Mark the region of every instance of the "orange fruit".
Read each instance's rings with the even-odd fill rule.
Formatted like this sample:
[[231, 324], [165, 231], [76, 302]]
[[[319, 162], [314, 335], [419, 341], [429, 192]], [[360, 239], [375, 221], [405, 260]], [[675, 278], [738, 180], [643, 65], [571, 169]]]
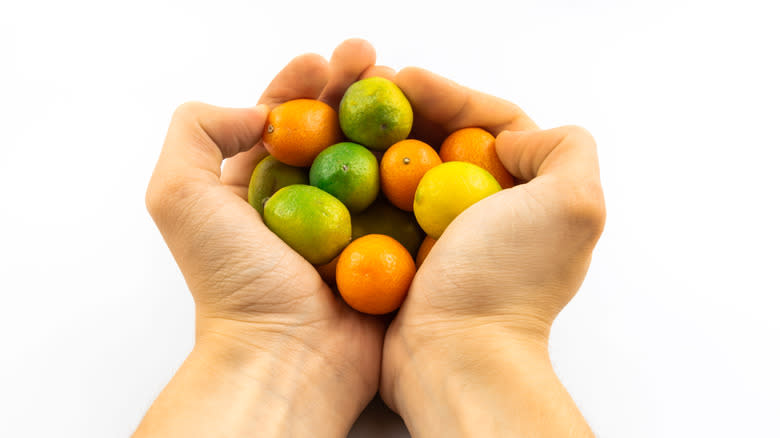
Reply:
[[422, 264], [434, 245], [437, 240], [429, 236], [426, 236], [419, 248], [416, 257], [416, 266], [418, 270]]
[[380, 164], [380, 179], [382, 191], [390, 202], [397, 207], [406, 211], [412, 211], [415, 193], [418, 183], [425, 173], [442, 162], [435, 150], [427, 144], [419, 140], [407, 139], [396, 143], [386, 150]]
[[392, 312], [400, 306], [406, 295], [416, 271], [414, 260], [405, 247], [391, 237], [377, 234], [369, 234], [355, 240], [346, 247], [339, 257], [336, 269], [336, 281], [339, 292], [346, 303], [356, 310], [369, 314], [378, 315]]
[[263, 135], [263, 143], [270, 154], [283, 163], [291, 166], [304, 167], [310, 166], [318, 154], [326, 148], [338, 142], [341, 138], [338, 116], [335, 110], [328, 105], [320, 101], [311, 99], [296, 99], [281, 104], [269, 112]]
[[498, 181], [502, 188], [509, 188], [514, 186], [515, 179], [505, 168], [497, 155], [495, 147], [495, 137], [484, 129], [472, 127], [458, 130], [449, 135], [442, 144], [439, 154], [443, 162], [456, 161], [462, 161], [474, 164], [486, 170]]

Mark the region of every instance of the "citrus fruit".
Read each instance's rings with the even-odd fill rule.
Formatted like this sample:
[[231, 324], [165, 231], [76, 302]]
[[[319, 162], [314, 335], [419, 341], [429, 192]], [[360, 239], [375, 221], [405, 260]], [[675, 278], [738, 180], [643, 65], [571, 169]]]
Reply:
[[351, 221], [349, 211], [339, 200], [318, 188], [306, 185], [291, 185], [278, 190], [266, 203], [264, 209], [264, 220], [269, 229], [312, 264], [320, 264], [328, 262], [337, 256], [342, 249], [351, 241]]
[[429, 253], [436, 241], [436, 240], [429, 236], [426, 236], [419, 248], [417, 253], [415, 262], [418, 270], [422, 264], [427, 257]]
[[501, 186], [490, 173], [478, 166], [467, 162], [452, 161], [444, 163], [433, 168], [426, 173], [420, 181], [415, 194], [414, 205], [414, 213], [418, 222], [425, 232], [434, 239], [438, 239], [452, 220], [474, 203], [501, 190]]
[[495, 137], [483, 129], [475, 127], [459, 129], [450, 135], [444, 140], [438, 154], [443, 162], [454, 161], [461, 161], [473, 163], [490, 172], [503, 188], [509, 188], [513, 186], [515, 181], [513, 176], [505, 169], [496, 152], [495, 145]]
[[416, 272], [414, 261], [409, 253], [399, 242], [388, 236], [376, 234], [371, 234], [362, 237], [349, 244], [339, 257], [336, 270], [336, 282], [342, 298], [354, 309], [364, 313], [378, 315], [394, 311], [401, 305]]
[[248, 188], [248, 202], [262, 215], [265, 202], [277, 191], [282, 188], [294, 184], [308, 184], [308, 175], [304, 169], [287, 165], [281, 162], [269, 155], [260, 161], [255, 168], [251, 176]]
[[310, 183], [338, 198], [353, 213], [359, 213], [371, 204], [376, 198], [379, 191], [379, 172], [376, 158], [370, 151], [361, 145], [349, 142], [342, 142], [328, 147], [318, 155], [312, 164], [309, 174]]
[[263, 142], [269, 153], [283, 163], [293, 166], [303, 167], [310, 166], [317, 155], [327, 147], [339, 141], [341, 137], [338, 120], [338, 116], [335, 110], [323, 102], [311, 99], [296, 99], [281, 104], [269, 112], [263, 135]]
[[407, 139], [394, 144], [383, 155], [380, 166], [380, 176], [382, 191], [390, 202], [397, 207], [406, 211], [412, 211], [415, 191], [422, 176], [429, 170], [442, 162], [435, 150], [427, 144], [419, 140]]
[[412, 213], [403, 211], [393, 206], [383, 199], [379, 198], [363, 212], [352, 216], [352, 236], [353, 240], [368, 234], [382, 234], [392, 237], [400, 243], [412, 254], [416, 253], [424, 237], [424, 233], [417, 223]]
[[373, 149], [383, 150], [395, 143], [406, 138], [411, 130], [413, 119], [413, 114], [411, 105], [399, 87], [389, 80], [381, 77], [373, 77], [354, 82], [345, 92], [340, 103], [338, 116], [341, 128], [345, 135], [351, 140]]

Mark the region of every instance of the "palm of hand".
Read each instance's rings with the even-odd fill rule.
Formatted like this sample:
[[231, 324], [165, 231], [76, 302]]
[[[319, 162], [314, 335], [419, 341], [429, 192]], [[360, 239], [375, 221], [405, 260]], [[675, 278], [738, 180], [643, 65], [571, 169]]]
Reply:
[[[548, 221], [537, 220], [535, 225], [529, 220], [546, 214], [542, 205], [534, 202], [534, 198], [525, 193], [527, 187], [520, 186], [498, 193], [469, 208], [451, 223], [419, 270], [396, 325], [408, 324], [425, 325], [432, 318], [470, 316], [489, 313], [491, 307], [506, 307], [506, 300], [491, 296], [485, 289], [486, 284], [494, 290], [509, 290], [534, 279], [523, 279], [526, 270], [506, 269], [521, 260], [523, 253], [534, 254], [545, 242], [534, 242], [544, 236], [545, 230], [540, 230]], [[472, 91], [420, 69], [410, 68], [399, 72], [396, 81], [412, 100], [415, 111], [415, 136], [437, 147], [446, 135], [460, 128], [475, 126], [483, 127], [496, 135], [505, 130], [523, 130], [536, 129], [535, 124], [515, 105], [497, 98]]]
[[[179, 184], [174, 192], [186, 199], [189, 213], [188, 220], [196, 222], [193, 227], [183, 227], [166, 217], [165, 202], [157, 202], [156, 219], [195, 297], [199, 331], [223, 332], [227, 328], [232, 338], [241, 337], [249, 345], [256, 334], [297, 339], [359, 381], [352, 396], [358, 403], [367, 402], [377, 389], [384, 334], [384, 356], [382, 366], [383, 392], [391, 391], [394, 375], [402, 365], [397, 346], [412, 338], [439, 337], [483, 323], [509, 325], [537, 318], [544, 329], [573, 295], [586, 270], [592, 248], [604, 222], [597, 204], [584, 237], [570, 231], [581, 225], [576, 188], [562, 183], [555, 175], [542, 175], [542, 167], [554, 168], [558, 155], [570, 152], [570, 129], [561, 133], [541, 131], [516, 105], [467, 89], [420, 69], [408, 68], [395, 75], [389, 69], [373, 66], [375, 53], [368, 43], [352, 40], [340, 45], [329, 64], [316, 55], [304, 55], [293, 60], [273, 81], [258, 103], [271, 107], [295, 98], [319, 98], [334, 107], [349, 84], [363, 77], [378, 75], [393, 79], [410, 99], [415, 112], [412, 136], [437, 147], [448, 133], [466, 126], [481, 126], [496, 135], [504, 131], [547, 132], [528, 153], [511, 150], [508, 138], [497, 137], [498, 154], [511, 173], [531, 183], [503, 191], [469, 208], [450, 225], [418, 272], [404, 304], [386, 334], [381, 320], [352, 311], [331, 292], [314, 268], [265, 227], [255, 211], [246, 201], [247, 186], [254, 166], [267, 153], [260, 144], [225, 161], [223, 168], [199, 179], [219, 178], [207, 191]], [[586, 173], [597, 180], [589, 189], [600, 195], [597, 170], [587, 169]], [[565, 199], [555, 199], [563, 187], [575, 194]], [[218, 139], [209, 138], [203, 149], [215, 150]], [[224, 133], [228, 143], [242, 133]], [[559, 263], [566, 259], [577, 259], [576, 263]]]
[[[335, 368], [334, 373], [348, 376], [351, 404], [367, 403], [377, 390], [384, 324], [376, 319], [351, 310], [333, 294], [312, 265], [291, 249], [265, 226], [257, 213], [246, 201], [249, 180], [255, 165], [267, 153], [260, 143], [248, 150], [236, 145], [263, 130], [257, 115], [252, 128], [234, 123], [224, 110], [214, 116], [225, 118], [218, 129], [209, 130], [204, 125], [216, 126], [213, 120], [202, 120], [210, 109], [202, 104], [184, 104], [176, 113], [147, 195], [147, 203], [187, 282], [196, 303], [197, 328], [199, 336], [214, 336], [262, 349], [275, 340], [300, 343]], [[337, 47], [329, 63], [317, 55], [303, 55], [296, 58], [278, 74], [258, 102], [270, 108], [285, 101], [298, 98], [319, 98], [332, 106], [337, 103], [346, 88], [363, 74], [387, 75], [387, 69], [374, 66], [375, 52], [365, 41], [350, 40]], [[220, 171], [218, 152], [227, 157]], [[184, 169], [182, 158], [196, 164]], [[240, 117], [246, 125], [246, 113]]]
[[[542, 131], [515, 105], [497, 98], [473, 91], [422, 70], [412, 68], [400, 71], [395, 80], [412, 102], [415, 113], [415, 136], [434, 145], [439, 145], [445, 135], [463, 127], [476, 126], [483, 127], [497, 136], [496, 146], [499, 157], [510, 172], [527, 183], [500, 192], [472, 206], [456, 218], [437, 242], [418, 271], [404, 304], [389, 328], [385, 337], [381, 386], [383, 397], [392, 407], [395, 384], [411, 352], [428, 343], [442, 341], [437, 348], [453, 343], [484, 327], [490, 327], [489, 333], [503, 332], [528, 334], [535, 339], [545, 340], [554, 318], [576, 292], [586, 273], [592, 249], [603, 227], [603, 205], [593, 139], [581, 128], [567, 127]], [[523, 141], [501, 132], [522, 131]]]

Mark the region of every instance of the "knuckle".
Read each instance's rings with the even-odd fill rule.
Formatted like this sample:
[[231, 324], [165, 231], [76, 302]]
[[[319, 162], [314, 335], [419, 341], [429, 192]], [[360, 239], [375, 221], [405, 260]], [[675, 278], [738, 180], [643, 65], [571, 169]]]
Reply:
[[[603, 231], [606, 220], [606, 206], [602, 186], [597, 176], [587, 174], [576, 182], [572, 181], [566, 184], [567, 188], [564, 198], [562, 213], [566, 222], [577, 232], [589, 239], [598, 239]], [[568, 125], [560, 128], [565, 135], [565, 139], [578, 147], [582, 147], [589, 144], [595, 146], [595, 140], [589, 131], [581, 126], [573, 125]]]
[[145, 196], [145, 205], [148, 213], [153, 217], [155, 217], [156, 207], [158, 200], [155, 196], [155, 194], [152, 182], [150, 182], [146, 189]]
[[575, 125], [567, 125], [560, 128], [565, 132], [566, 136], [570, 138], [575, 141], [582, 142], [590, 142], [595, 143], [595, 140], [590, 132], [585, 128], [581, 126]]
[[166, 205], [168, 197], [163, 193], [163, 189], [159, 183], [158, 178], [153, 177], [148, 186], [145, 197], [145, 202], [147, 210], [152, 218], [156, 220], [162, 217], [162, 213], [166, 210], [165, 204]]
[[173, 176], [164, 177], [154, 174], [147, 188], [145, 199], [146, 207], [151, 217], [157, 221], [162, 220], [169, 216], [175, 207], [176, 200], [187, 199], [194, 194], [193, 188], [191, 183], [184, 179]]
[[569, 193], [563, 210], [566, 222], [572, 227], [591, 238], [598, 238], [603, 231], [606, 220], [606, 206], [601, 185], [596, 183], [582, 185], [575, 188]]
[[202, 111], [205, 105], [201, 102], [195, 101], [189, 101], [179, 105], [175, 110], [172, 117], [172, 122], [190, 121], [197, 120], [198, 116]]

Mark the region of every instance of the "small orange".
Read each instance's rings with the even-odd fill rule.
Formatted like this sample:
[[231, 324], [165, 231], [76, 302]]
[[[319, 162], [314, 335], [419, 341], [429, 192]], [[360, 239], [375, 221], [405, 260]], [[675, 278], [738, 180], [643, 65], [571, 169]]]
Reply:
[[397, 207], [406, 211], [412, 211], [415, 192], [419, 181], [428, 170], [442, 163], [436, 151], [429, 145], [419, 140], [407, 139], [396, 143], [384, 152], [380, 165], [380, 176], [382, 191], [390, 202]]
[[472, 127], [458, 130], [449, 135], [443, 142], [439, 152], [442, 161], [462, 161], [471, 163], [483, 168], [493, 175], [504, 189], [514, 186], [515, 179], [505, 168], [497, 155], [495, 147], [495, 136], [481, 128]]
[[269, 112], [263, 135], [263, 142], [268, 152], [278, 160], [288, 165], [300, 167], [310, 166], [318, 154], [326, 148], [340, 141], [341, 137], [338, 116], [335, 110], [323, 102], [311, 99], [295, 99], [281, 104]]
[[436, 241], [437, 240], [429, 236], [426, 236], [419, 248], [416, 257], [416, 266], [418, 270], [422, 264], [427, 257], [432, 248]]
[[378, 315], [392, 312], [400, 306], [406, 295], [416, 271], [414, 260], [405, 247], [391, 237], [377, 234], [369, 234], [355, 240], [344, 249], [337, 262], [336, 275], [336, 283], [344, 301], [354, 309], [364, 313]]

